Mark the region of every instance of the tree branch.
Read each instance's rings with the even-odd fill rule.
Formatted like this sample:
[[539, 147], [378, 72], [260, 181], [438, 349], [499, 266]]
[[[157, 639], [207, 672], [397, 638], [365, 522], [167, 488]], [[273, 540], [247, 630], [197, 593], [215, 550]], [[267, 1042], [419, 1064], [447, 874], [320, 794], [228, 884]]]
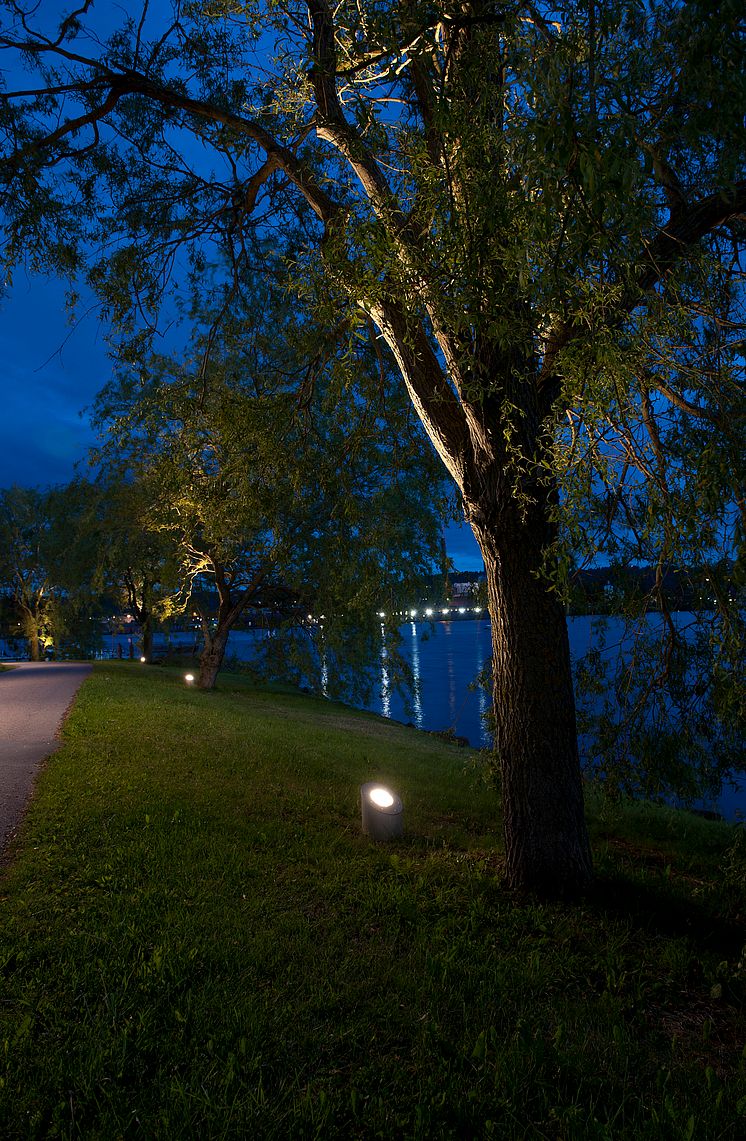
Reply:
[[257, 144], [298, 189], [322, 222], [327, 226], [336, 216], [340, 207], [321, 187], [310, 169], [289, 149], [278, 143], [270, 133], [257, 123], [207, 102], [184, 95], [141, 74], [133, 71], [118, 73], [108, 70], [93, 81], [81, 81], [76, 89], [81, 92], [89, 92], [98, 88], [106, 92], [102, 103], [85, 114], [66, 122], [41, 140], [35, 140], [30, 149], [48, 148], [86, 125], [90, 125], [106, 117], [114, 108], [120, 99], [126, 96], [142, 96], [164, 107], [181, 111], [201, 119], [235, 131]]
[[[628, 289], [616, 307], [615, 316], [610, 323], [610, 327], [618, 326], [652, 289], [666, 277], [686, 254], [689, 248], [709, 233], [733, 219], [743, 217], [746, 212], [746, 181], [738, 181], [731, 192], [721, 191], [712, 194], [688, 207], [677, 201], [666, 226], [661, 229], [653, 240], [645, 244], [640, 259], [642, 266], [636, 283]], [[561, 380], [557, 370], [557, 359], [562, 350], [583, 335], [585, 328], [562, 322], [551, 332], [546, 344], [542, 366], [537, 381], [541, 399], [541, 415], [547, 416], [560, 391]], [[675, 404], [670, 390], [664, 391], [656, 381], [656, 387]], [[696, 415], [695, 406], [688, 406], [685, 410]]]
[[666, 226], [661, 229], [653, 241], [645, 245], [641, 257], [643, 269], [633, 293], [629, 293], [623, 307], [629, 310], [634, 307], [641, 295], [653, 288], [670, 272], [684, 255], [689, 247], [723, 224], [746, 213], [746, 181], [738, 181], [731, 192], [720, 191], [710, 195], [688, 208], [678, 208], [672, 213]]

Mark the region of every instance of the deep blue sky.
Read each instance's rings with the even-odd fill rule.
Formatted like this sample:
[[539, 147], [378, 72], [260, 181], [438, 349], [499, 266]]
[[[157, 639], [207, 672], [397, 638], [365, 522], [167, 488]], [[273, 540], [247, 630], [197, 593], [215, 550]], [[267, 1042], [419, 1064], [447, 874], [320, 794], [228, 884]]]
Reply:
[[75, 461], [84, 461], [88, 447], [95, 441], [87, 418], [80, 414], [90, 404], [109, 374], [110, 367], [96, 314], [81, 318], [76, 328], [69, 323], [64, 303], [64, 286], [58, 281], [27, 277], [21, 268], [16, 271], [12, 286], [5, 289], [0, 300], [0, 356], [3, 372], [3, 414], [0, 420], [0, 485], [40, 486], [67, 482], [73, 477]]
[[[66, 483], [74, 476], [76, 462], [81, 475], [86, 475], [85, 458], [95, 439], [85, 412], [108, 377], [112, 366], [107, 356], [104, 335], [95, 312], [78, 315], [77, 323], [71, 326], [65, 307], [63, 283], [38, 277], [30, 278], [19, 268], [11, 287], [5, 290], [0, 303], [0, 358], [3, 370], [3, 414], [0, 420], [0, 488], [12, 485], [37, 486]], [[458, 570], [482, 570], [482, 560], [470, 529], [451, 524], [445, 531], [448, 552]]]

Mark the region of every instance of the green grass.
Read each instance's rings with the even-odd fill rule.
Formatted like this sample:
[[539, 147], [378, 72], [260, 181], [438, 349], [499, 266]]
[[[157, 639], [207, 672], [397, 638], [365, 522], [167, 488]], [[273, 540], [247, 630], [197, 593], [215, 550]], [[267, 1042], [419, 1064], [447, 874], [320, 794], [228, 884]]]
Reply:
[[[0, 1137], [11, 1138], [517, 1138], [739, 1138], [746, 1129], [744, 894], [746, 857], [742, 831], [670, 811], [589, 803], [598, 879], [589, 899], [575, 907], [515, 899], [500, 886], [499, 807], [461, 750], [425, 735], [306, 696], [257, 690], [240, 678], [225, 679], [212, 695], [185, 688], [177, 672], [115, 662], [98, 668], [82, 690], [65, 730], [64, 745], [44, 770], [0, 889]], [[389, 780], [405, 801], [406, 837], [392, 846], [375, 846], [360, 835], [357, 789], [367, 779]]]

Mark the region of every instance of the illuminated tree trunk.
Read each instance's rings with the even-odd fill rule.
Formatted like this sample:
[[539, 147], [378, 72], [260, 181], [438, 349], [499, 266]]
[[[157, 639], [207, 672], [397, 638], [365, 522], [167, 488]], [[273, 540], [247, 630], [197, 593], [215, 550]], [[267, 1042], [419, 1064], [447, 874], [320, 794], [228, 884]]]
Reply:
[[197, 684], [199, 688], [209, 690], [213, 688], [223, 662], [230, 632], [246, 609], [257, 596], [264, 581], [264, 571], [257, 571], [252, 579], [236, 595], [232, 575], [222, 563], [211, 557], [211, 564], [219, 600], [216, 629], [211, 630], [208, 618], [202, 613], [200, 617], [205, 643], [200, 659], [199, 674]]
[[[512, 888], [539, 892], [542, 896], [575, 897], [588, 885], [593, 870], [585, 822], [566, 616], [560, 599], [548, 589], [542, 573], [549, 527], [539, 508], [535, 508], [528, 519], [500, 520], [497, 526], [473, 524], [485, 563], [492, 631], [493, 706], [495, 727], [494, 746], [502, 784], [503, 818], [507, 884]], [[517, 515], [513, 505], [508, 513]]]
[[123, 576], [128, 598], [129, 608], [139, 624], [141, 632], [141, 646], [142, 656], [148, 664], [152, 661], [153, 643], [153, 620], [152, 599], [153, 583], [148, 575], [138, 576], [134, 570], [128, 568]]
[[209, 690], [213, 689], [223, 662], [231, 626], [220, 628], [211, 636], [207, 635], [205, 647], [200, 655], [199, 662], [199, 672], [197, 684], [199, 688]]
[[37, 662], [41, 660], [41, 643], [39, 633], [39, 617], [30, 609], [24, 607], [23, 614], [23, 625], [24, 633], [28, 643], [30, 661]]
[[29, 647], [29, 656], [31, 661], [36, 662], [41, 660], [40, 640], [36, 629], [29, 627], [29, 634], [27, 635]]

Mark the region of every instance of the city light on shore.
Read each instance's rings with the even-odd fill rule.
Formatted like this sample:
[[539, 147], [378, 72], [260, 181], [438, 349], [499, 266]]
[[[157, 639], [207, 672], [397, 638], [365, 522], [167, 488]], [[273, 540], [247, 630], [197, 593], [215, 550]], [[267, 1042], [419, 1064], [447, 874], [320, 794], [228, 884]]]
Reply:
[[[421, 620], [430, 620], [452, 616], [480, 615], [487, 614], [484, 607], [474, 606], [476, 607], [444, 607], [437, 610], [431, 606], [419, 611], [413, 607], [391, 612], [391, 617], [405, 619], [412, 621]], [[377, 612], [379, 619], [387, 618], [384, 611]]]

